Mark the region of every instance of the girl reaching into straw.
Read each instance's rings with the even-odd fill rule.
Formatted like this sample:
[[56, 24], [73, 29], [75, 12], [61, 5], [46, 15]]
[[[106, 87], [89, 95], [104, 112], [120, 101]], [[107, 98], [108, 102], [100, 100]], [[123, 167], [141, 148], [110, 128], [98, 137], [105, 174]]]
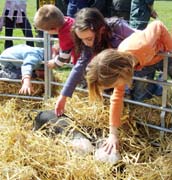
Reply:
[[123, 105], [123, 99], [126, 85], [132, 86], [131, 85], [134, 70], [142, 69], [143, 67], [152, 65], [158, 63], [163, 57], [157, 54], [160, 52], [172, 52], [172, 38], [163, 23], [157, 20], [149, 24], [145, 30], [134, 33], [123, 41], [122, 41], [117, 50], [113, 49], [107, 49], [103, 51], [93, 58], [88, 66], [86, 78], [87, 80], [90, 100], [102, 99], [102, 91], [107, 88], [114, 88], [113, 93], [110, 99], [110, 110], [109, 127], [110, 125], [109, 136], [104, 145], [104, 151], [109, 154], [113, 151], [113, 152], [119, 149], [118, 131], [117, 129], [121, 124], [120, 118], [122, 113]]

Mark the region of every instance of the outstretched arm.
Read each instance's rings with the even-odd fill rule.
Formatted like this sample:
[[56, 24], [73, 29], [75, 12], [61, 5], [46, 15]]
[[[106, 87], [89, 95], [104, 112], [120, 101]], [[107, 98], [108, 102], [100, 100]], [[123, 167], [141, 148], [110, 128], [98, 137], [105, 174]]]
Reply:
[[22, 86], [20, 90], [19, 89], [19, 93], [24, 94], [28, 94], [30, 95], [33, 91], [31, 83], [31, 79], [33, 71], [40, 67], [43, 60], [43, 49], [41, 48], [37, 48], [27, 49], [27, 46], [26, 48], [26, 52], [23, 53], [23, 58], [22, 56], [23, 62], [23, 63], [21, 67], [22, 79]]
[[32, 95], [30, 94], [34, 91], [33, 90], [31, 83], [31, 76], [30, 75], [26, 75], [22, 77], [22, 86], [20, 90], [19, 91], [20, 94], [27, 94]]
[[122, 85], [114, 89], [113, 93], [111, 97], [110, 109], [110, 113], [109, 132], [109, 137], [107, 139], [105, 145], [104, 143], [104, 148], [106, 152], [110, 154], [112, 151], [113, 148], [113, 151], [118, 151], [119, 149], [119, 145], [118, 132], [118, 128], [121, 124], [121, 120], [120, 120], [123, 108], [123, 101], [125, 85]]
[[61, 94], [58, 98], [56, 102], [55, 111], [56, 115], [58, 115], [58, 116], [64, 113], [64, 110], [67, 96], [68, 97], [72, 97], [72, 95], [78, 83], [80, 82], [86, 68], [91, 58], [91, 52], [89, 52], [89, 48], [78, 60], [74, 67], [73, 67], [71, 72], [61, 92]]

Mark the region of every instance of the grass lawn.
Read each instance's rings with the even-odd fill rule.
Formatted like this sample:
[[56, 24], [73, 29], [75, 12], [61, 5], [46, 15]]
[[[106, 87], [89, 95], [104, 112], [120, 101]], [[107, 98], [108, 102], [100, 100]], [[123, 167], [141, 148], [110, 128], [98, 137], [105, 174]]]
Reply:
[[159, 18], [167, 27], [172, 34], [172, 1], [155, 1], [154, 7], [158, 14]]
[[[27, 2], [27, 16], [31, 24], [33, 24], [33, 18], [36, 11], [36, 0], [27, 0], [28, 4]], [[23, 33], [22, 33], [21, 29], [14, 29], [13, 34], [13, 36], [18, 37], [23, 37]], [[0, 12], [0, 16], [2, 14], [4, 5], [5, 5], [5, 0], [1, 0]], [[4, 48], [4, 40], [0, 40], [0, 53]], [[16, 40], [15, 42], [14, 40], [14, 44], [26, 43], [24, 41], [20, 41]], [[4, 29], [3, 27], [3, 31], [0, 32], [0, 36], [4, 36], [5, 32], [4, 34]], [[35, 32], [33, 27], [33, 33], [35, 37]]]
[[[162, 20], [167, 27], [171, 32], [172, 28], [172, 1], [155, 1], [154, 6], [159, 16], [159, 19]], [[31, 24], [33, 24], [33, 18], [36, 11], [36, 1], [34, 0], [28, 0], [27, 9], [27, 15], [29, 19]], [[23, 35], [21, 29], [15, 29], [13, 35], [13, 36], [22, 37]], [[2, 14], [3, 9], [5, 1], [6, 0], [1, 0], [0, 12], [1, 12], [0, 14]], [[4, 42], [2, 39], [0, 42], [0, 53], [3, 50]], [[17, 41], [17, 40], [13, 43], [16, 44], [23, 43], [25, 42]], [[0, 31], [0, 36], [4, 36], [4, 29], [1, 33]], [[33, 27], [33, 33], [35, 37], [35, 32]]]

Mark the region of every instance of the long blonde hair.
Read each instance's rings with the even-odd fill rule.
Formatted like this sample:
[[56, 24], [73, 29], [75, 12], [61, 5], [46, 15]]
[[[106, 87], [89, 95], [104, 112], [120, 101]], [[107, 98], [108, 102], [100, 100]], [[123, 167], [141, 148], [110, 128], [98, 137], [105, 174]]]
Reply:
[[113, 87], [119, 82], [119, 80], [123, 81], [126, 84], [130, 86], [133, 74], [134, 60], [135, 58], [130, 53], [120, 52], [114, 49], [106, 49], [94, 57], [89, 64], [87, 68], [87, 72], [86, 77], [88, 85], [89, 95], [90, 100], [102, 99], [102, 90], [106, 88]]

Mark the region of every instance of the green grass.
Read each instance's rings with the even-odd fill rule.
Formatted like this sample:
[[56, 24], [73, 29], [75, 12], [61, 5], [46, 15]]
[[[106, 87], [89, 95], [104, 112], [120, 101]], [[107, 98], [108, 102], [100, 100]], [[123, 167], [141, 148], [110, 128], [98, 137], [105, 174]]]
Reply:
[[[33, 18], [36, 11], [36, 0], [28, 0], [27, 3], [28, 1], [27, 6], [27, 16], [32, 26], [33, 22]], [[23, 34], [21, 29], [14, 29], [13, 34], [13, 36], [18, 37], [23, 37]], [[0, 13], [1, 14], [2, 14], [4, 5], [5, 5], [5, 0], [1, 0]], [[0, 40], [0, 52], [2, 52], [4, 48], [4, 40]], [[14, 44], [18, 44], [25, 43], [25, 41], [17, 40], [16, 41], [15, 39]], [[0, 36], [4, 36], [5, 35], [4, 28], [3, 29], [0, 33]], [[33, 26], [32, 27], [34, 36], [35, 36], [35, 32]]]
[[172, 1], [155, 1], [154, 6], [154, 8], [157, 12], [160, 20], [167, 26], [168, 30], [172, 33]]
[[[154, 6], [159, 16], [159, 19], [164, 22], [164, 23], [170, 31], [171, 33], [172, 27], [172, 1], [155, 1]], [[33, 18], [36, 11], [36, 0], [28, 0], [27, 7], [27, 13], [28, 19], [29, 19], [31, 24], [33, 24]], [[15, 29], [13, 35], [13, 36], [22, 37], [23, 37], [23, 33], [22, 33], [21, 29]], [[2, 40], [0, 40], [0, 53], [3, 50], [4, 46], [4, 41]], [[5, 0], [1, 0], [0, 13], [1, 11], [2, 13], [5, 1]], [[25, 43], [20, 41], [19, 41], [15, 41], [14, 44]], [[1, 33], [0, 31], [0, 36], [4, 36], [4, 29]], [[33, 33], [35, 37], [35, 32], [33, 27]]]

